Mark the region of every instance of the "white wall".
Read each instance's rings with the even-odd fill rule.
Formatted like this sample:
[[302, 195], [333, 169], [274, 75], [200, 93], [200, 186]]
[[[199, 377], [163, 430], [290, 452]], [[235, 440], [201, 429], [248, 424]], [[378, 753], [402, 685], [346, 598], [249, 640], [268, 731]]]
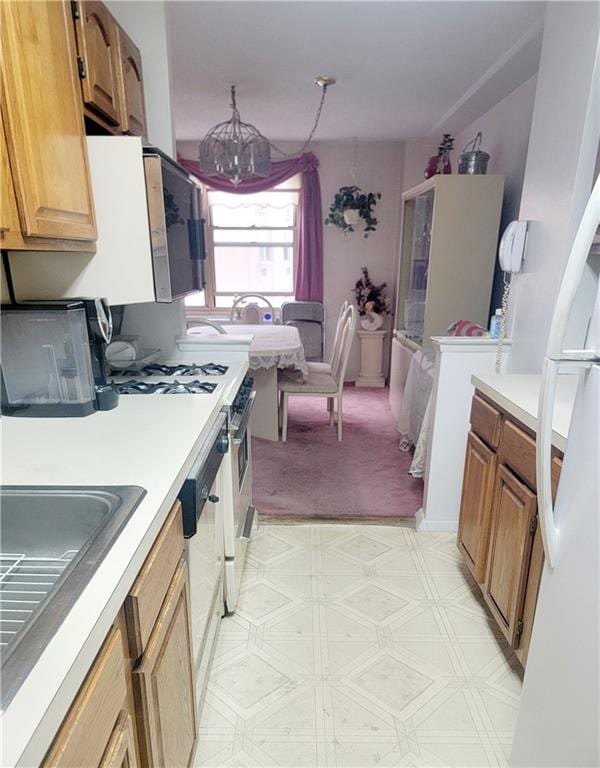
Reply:
[[[358, 144], [358, 168], [355, 183], [366, 192], [381, 192], [382, 198], [374, 209], [378, 222], [377, 231], [365, 239], [359, 231], [346, 235], [334, 227], [324, 227], [324, 292], [326, 312], [329, 320], [326, 329], [326, 355], [331, 348], [338, 312], [344, 300], [353, 300], [352, 288], [361, 275], [361, 266], [367, 266], [372, 280], [376, 283], [388, 282], [388, 296], [393, 298], [395, 269], [398, 253], [402, 160], [402, 143], [378, 142]], [[337, 142], [315, 143], [314, 150], [319, 159], [324, 219], [338, 187], [354, 184], [350, 172], [353, 162], [353, 145]], [[358, 341], [356, 340], [348, 366], [347, 379], [354, 380], [358, 375], [360, 365]], [[389, 359], [389, 335], [384, 350], [386, 376]], [[390, 317], [386, 327], [391, 327]]]
[[[536, 86], [535, 76], [522, 84], [511, 93], [455, 135], [454, 149], [451, 155], [453, 173], [457, 172], [458, 156], [478, 132], [482, 132], [482, 148], [490, 154], [487, 173], [503, 175], [506, 179], [504, 199], [500, 227], [500, 233], [512, 219], [518, 218]], [[430, 156], [436, 153], [439, 138], [411, 139], [404, 142], [404, 153], [402, 183], [403, 191], [411, 188], [423, 181], [425, 166]], [[497, 270], [492, 293], [492, 309], [499, 305], [502, 288], [502, 274]]]
[[[521, 85], [492, 108], [457, 134], [455, 140], [454, 164], [458, 166], [458, 156], [480, 130], [482, 134], [482, 148], [490, 154], [487, 173], [504, 175], [505, 179], [505, 187], [500, 229], [501, 234], [509, 222], [519, 217], [519, 213], [536, 88], [536, 75]], [[502, 273], [497, 269], [492, 294], [492, 311], [499, 306], [503, 284]]]
[[[361, 266], [367, 266], [374, 283], [388, 282], [388, 294], [393, 298], [395, 266], [398, 252], [400, 193], [403, 148], [401, 142], [359, 142], [356, 150], [357, 164], [356, 182], [352, 180], [351, 171], [354, 161], [354, 146], [352, 142], [332, 142], [313, 142], [311, 149], [318, 158], [324, 220], [334, 195], [341, 186], [356, 184], [365, 191], [381, 192], [382, 198], [374, 210], [379, 223], [375, 232], [365, 239], [359, 231], [346, 235], [334, 227], [324, 227], [324, 300], [326, 311], [325, 351], [327, 356], [331, 347], [339, 310], [343, 301], [353, 299], [352, 287], [360, 277]], [[348, 381], [357, 378], [359, 370], [359, 347], [355, 341], [347, 372]], [[197, 141], [187, 142], [177, 143], [178, 152], [184, 157], [193, 159], [197, 157]], [[389, 337], [383, 356], [387, 370], [389, 355]], [[281, 142], [282, 149], [292, 151], [298, 147]]]
[[165, 2], [161, 0], [108, 0], [107, 5], [114, 16], [141, 51], [144, 82], [145, 103], [148, 128], [148, 139], [152, 144], [157, 146], [172, 157], [175, 149], [172, 112], [171, 64], [169, 54], [169, 44]]
[[[543, 42], [519, 218], [531, 220], [523, 272], [515, 276], [509, 323], [513, 344], [510, 369], [515, 372], [537, 372], [541, 368], [556, 291], [575, 231], [590, 190], [599, 138], [598, 128], [600, 107], [598, 101], [600, 86], [598, 67], [594, 76], [594, 63], [597, 59], [600, 24], [600, 5], [592, 2], [554, 2], [547, 5]], [[575, 320], [579, 327], [579, 344], [583, 343], [583, 329], [587, 307], [580, 304]]]
[[425, 180], [424, 172], [428, 159], [437, 152], [437, 148], [439, 143], [439, 139], [428, 137], [430, 138], [412, 138], [404, 141], [402, 180], [401, 187], [403, 192], [408, 190], [421, 183]]

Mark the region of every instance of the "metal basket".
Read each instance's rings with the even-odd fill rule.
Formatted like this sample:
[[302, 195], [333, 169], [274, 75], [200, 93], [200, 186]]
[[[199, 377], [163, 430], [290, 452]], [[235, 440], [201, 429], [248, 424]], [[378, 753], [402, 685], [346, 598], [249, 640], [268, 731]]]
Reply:
[[487, 165], [490, 158], [489, 154], [481, 150], [482, 133], [478, 132], [474, 140], [468, 143], [463, 151], [458, 158], [458, 173], [462, 175], [483, 175], [487, 173]]

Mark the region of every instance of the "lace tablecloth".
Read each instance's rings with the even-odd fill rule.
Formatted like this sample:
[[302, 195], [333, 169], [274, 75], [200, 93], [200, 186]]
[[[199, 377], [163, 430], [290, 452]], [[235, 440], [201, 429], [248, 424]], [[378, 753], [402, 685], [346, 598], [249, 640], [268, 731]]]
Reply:
[[[300, 336], [296, 327], [284, 325], [264, 325], [228, 324], [221, 327], [229, 334], [236, 335], [252, 335], [253, 337], [250, 347], [250, 368], [254, 369], [275, 367], [280, 368], [293, 368], [305, 375], [309, 373]], [[206, 326], [193, 329], [192, 333], [214, 332]]]

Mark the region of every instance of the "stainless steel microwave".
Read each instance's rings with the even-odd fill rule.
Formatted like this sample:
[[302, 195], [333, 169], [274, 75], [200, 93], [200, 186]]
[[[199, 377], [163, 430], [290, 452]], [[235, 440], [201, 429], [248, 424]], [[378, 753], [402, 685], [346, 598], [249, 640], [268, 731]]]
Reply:
[[169, 302], [195, 292], [203, 290], [205, 286], [205, 257], [204, 223], [200, 215], [200, 188], [185, 169], [155, 147], [143, 147], [143, 155], [156, 301]]

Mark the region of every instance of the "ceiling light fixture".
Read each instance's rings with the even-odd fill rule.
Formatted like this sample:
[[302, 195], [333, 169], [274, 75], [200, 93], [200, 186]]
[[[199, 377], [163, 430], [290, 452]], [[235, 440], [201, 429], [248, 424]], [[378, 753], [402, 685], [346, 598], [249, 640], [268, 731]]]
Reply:
[[242, 122], [236, 101], [236, 85], [231, 85], [231, 101], [232, 115], [230, 119], [214, 126], [206, 135], [199, 145], [199, 163], [202, 171], [207, 177], [215, 176], [228, 179], [236, 186], [243, 180], [255, 177], [268, 177], [271, 172], [271, 149], [288, 158], [303, 154], [314, 136], [319, 122], [328, 87], [335, 85], [335, 78], [327, 76], [317, 76], [313, 83], [323, 90], [311, 132], [299, 151], [295, 153], [287, 153], [279, 149], [252, 124]]

